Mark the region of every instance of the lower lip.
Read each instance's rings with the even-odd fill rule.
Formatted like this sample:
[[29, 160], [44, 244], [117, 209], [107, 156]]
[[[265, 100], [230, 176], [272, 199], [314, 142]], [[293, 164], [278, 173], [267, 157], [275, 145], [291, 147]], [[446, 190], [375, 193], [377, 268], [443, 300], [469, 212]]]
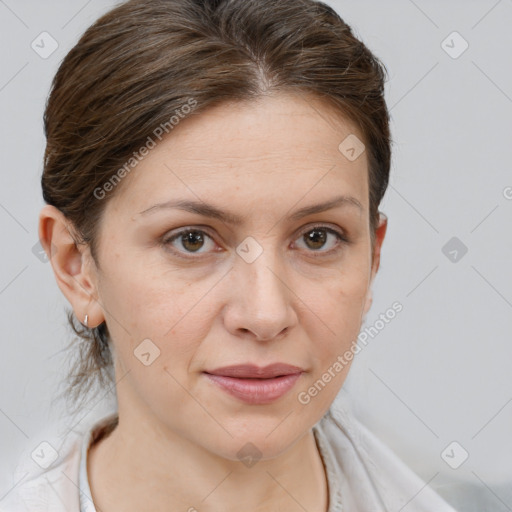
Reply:
[[275, 401], [287, 393], [295, 384], [300, 377], [301, 373], [292, 374], [268, 379], [255, 379], [239, 378], [216, 375], [205, 373], [207, 377], [218, 385], [225, 391], [235, 397], [249, 404], [268, 404]]

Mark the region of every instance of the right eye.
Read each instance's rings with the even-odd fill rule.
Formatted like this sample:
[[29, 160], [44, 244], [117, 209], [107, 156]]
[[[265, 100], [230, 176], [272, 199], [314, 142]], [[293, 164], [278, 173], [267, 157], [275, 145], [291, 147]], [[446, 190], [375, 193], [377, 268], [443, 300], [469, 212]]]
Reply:
[[[189, 228], [182, 229], [175, 233], [165, 237], [162, 242], [165, 247], [171, 247], [171, 250], [181, 257], [190, 258], [190, 256], [186, 256], [183, 254], [203, 254], [209, 252], [207, 246], [214, 247], [215, 243], [210, 235], [203, 230], [189, 227]], [[199, 250], [206, 246], [206, 250], [203, 251]], [[208, 244], [208, 239], [211, 242]]]

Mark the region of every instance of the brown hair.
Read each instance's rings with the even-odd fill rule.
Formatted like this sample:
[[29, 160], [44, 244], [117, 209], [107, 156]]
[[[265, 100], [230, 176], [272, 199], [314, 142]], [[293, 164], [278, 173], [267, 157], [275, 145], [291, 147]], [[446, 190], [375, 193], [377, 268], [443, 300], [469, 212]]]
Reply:
[[[101, 200], [95, 191], [117, 189], [109, 186], [116, 170], [127, 169], [126, 164], [155, 134], [158, 127], [169, 126], [171, 117], [192, 101], [196, 106], [189, 115], [197, 115], [212, 106], [229, 101], [250, 101], [269, 94], [283, 92], [311, 93], [327, 102], [334, 113], [354, 123], [363, 136], [369, 168], [370, 225], [373, 245], [378, 221], [378, 207], [388, 185], [391, 151], [388, 110], [384, 98], [385, 67], [353, 33], [351, 29], [331, 7], [314, 0], [131, 0], [118, 6], [97, 20], [67, 54], [54, 77], [44, 116], [44, 127], [47, 140], [42, 181], [43, 199], [58, 208], [72, 224], [77, 243], [88, 244], [97, 263], [96, 233], [105, 206], [114, 191]], [[80, 343], [79, 356], [68, 376], [67, 396], [78, 407], [78, 399], [89, 390], [94, 381], [114, 383], [108, 330], [105, 322], [95, 329], [87, 329], [68, 311], [68, 319]]]

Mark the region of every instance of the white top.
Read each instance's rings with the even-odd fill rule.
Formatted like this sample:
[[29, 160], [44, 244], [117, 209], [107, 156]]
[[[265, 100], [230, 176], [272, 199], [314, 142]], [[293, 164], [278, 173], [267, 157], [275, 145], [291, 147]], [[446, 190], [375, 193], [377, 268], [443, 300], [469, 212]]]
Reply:
[[[326, 470], [329, 495], [329, 512], [395, 512], [399, 510], [406, 512], [457, 512], [429, 487], [386, 446], [352, 415], [343, 410], [332, 407], [313, 428], [315, 439]], [[13, 482], [21, 481], [0, 503], [0, 512], [96, 512], [91, 496], [86, 469], [87, 460], [86, 455], [91, 442], [100, 434], [103, 427], [109, 424], [118, 412], [111, 412], [98, 419], [83, 432], [72, 430], [65, 438], [64, 442], [57, 440], [48, 442], [59, 452], [59, 457], [46, 469], [40, 468], [29, 456], [24, 458], [24, 463], [18, 464]]]

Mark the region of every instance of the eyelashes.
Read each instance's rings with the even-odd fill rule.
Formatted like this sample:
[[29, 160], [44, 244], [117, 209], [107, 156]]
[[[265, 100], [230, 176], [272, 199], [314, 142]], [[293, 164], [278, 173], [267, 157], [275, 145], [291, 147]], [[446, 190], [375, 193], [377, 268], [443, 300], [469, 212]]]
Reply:
[[[220, 252], [214, 240], [214, 236], [207, 229], [190, 226], [171, 233], [163, 238], [161, 242], [165, 249], [179, 257], [190, 260], [198, 260], [214, 253]], [[302, 230], [294, 242], [298, 240], [303, 246], [298, 248], [312, 257], [322, 257], [331, 256], [337, 253], [351, 242], [344, 232], [323, 224], [317, 224]], [[315, 244], [319, 243], [322, 248], [330, 242], [334, 243], [330, 249], [326, 250], [315, 248], [311, 248], [306, 244], [311, 243]], [[306, 241], [303, 239], [307, 235]]]
[[[316, 233], [325, 233], [325, 236], [321, 237], [321, 243], [323, 240], [327, 241], [330, 234], [334, 239], [335, 244], [332, 249], [326, 250], [311, 249], [305, 244], [307, 252], [313, 253], [313, 256], [320, 255], [330, 255], [334, 252], [336, 252], [342, 248], [342, 246], [349, 243], [347, 236], [342, 232], [325, 225], [320, 225], [309, 227], [305, 230], [303, 230], [296, 240], [304, 241], [304, 237], [309, 234]], [[314, 241], [317, 236], [310, 236], [308, 241]]]

